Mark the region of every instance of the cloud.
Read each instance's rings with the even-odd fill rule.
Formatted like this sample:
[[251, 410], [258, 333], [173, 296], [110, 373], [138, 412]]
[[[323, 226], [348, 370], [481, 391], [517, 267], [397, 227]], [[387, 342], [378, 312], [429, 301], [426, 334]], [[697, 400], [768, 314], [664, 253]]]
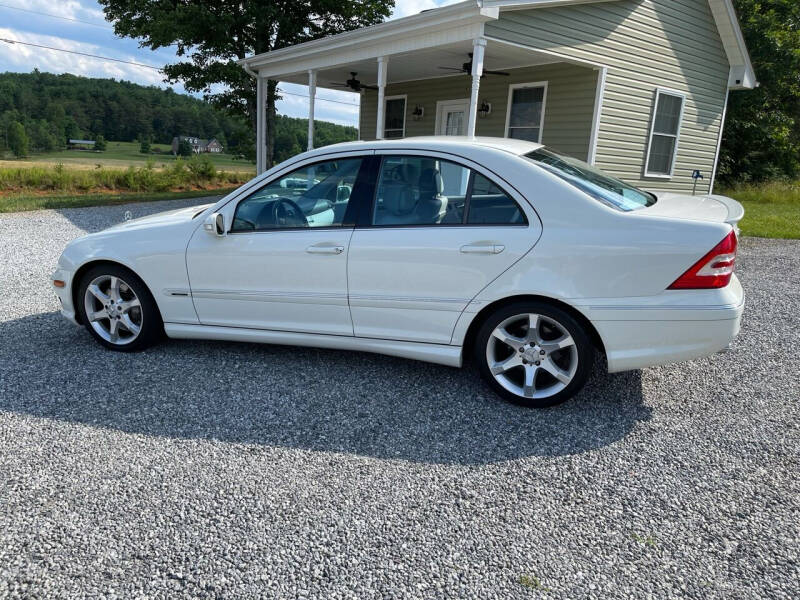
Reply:
[[[58, 16], [71, 19], [83, 20], [93, 22], [100, 24], [104, 23], [104, 15], [102, 11], [95, 2], [89, 2], [85, 5], [77, 0], [60, 0], [56, 3], [51, 0], [26, 0], [23, 6], [26, 10], [35, 11]], [[107, 25], [111, 28], [111, 23]]]
[[[37, 68], [41, 71], [56, 73], [69, 73], [86, 76], [124, 79], [144, 84], [163, 85], [163, 76], [160, 71], [140, 66], [116, 62], [53, 50], [28, 46], [19, 43], [11, 44], [0, 42], [3, 48], [0, 58], [0, 69], [27, 72]], [[67, 50], [112, 57], [122, 60], [147, 64], [146, 59], [131, 55], [116, 53], [110, 48], [54, 36], [35, 34], [0, 27], [0, 38], [4, 38]]]
[[396, 0], [394, 9], [391, 18], [399, 18], [412, 15], [417, 14], [423, 11], [453, 3], [460, 0]]

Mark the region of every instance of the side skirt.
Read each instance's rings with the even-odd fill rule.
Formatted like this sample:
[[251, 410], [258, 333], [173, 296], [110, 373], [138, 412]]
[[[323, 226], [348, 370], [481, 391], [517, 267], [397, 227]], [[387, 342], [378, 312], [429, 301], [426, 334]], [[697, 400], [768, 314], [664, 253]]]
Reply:
[[168, 337], [176, 339], [199, 339], [262, 343], [370, 352], [434, 363], [452, 367], [462, 367], [462, 348], [458, 346], [365, 338], [252, 329], [188, 324], [165, 323], [164, 328]]

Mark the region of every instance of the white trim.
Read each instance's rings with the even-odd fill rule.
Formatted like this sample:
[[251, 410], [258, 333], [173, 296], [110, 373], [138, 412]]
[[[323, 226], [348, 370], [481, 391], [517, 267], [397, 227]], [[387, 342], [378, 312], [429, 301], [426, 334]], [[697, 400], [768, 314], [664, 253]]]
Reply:
[[504, 137], [509, 137], [510, 121], [513, 93], [514, 89], [527, 88], [543, 88], [543, 93], [542, 104], [539, 127], [539, 135], [537, 143], [541, 143], [543, 135], [543, 130], [545, 115], [548, 87], [548, 81], [537, 82], [510, 84], [508, 94]]
[[715, 155], [709, 187], [709, 194], [713, 194], [719, 160], [722, 140], [724, 129], [727, 113], [729, 96], [730, 90], [726, 90], [726, 94], [725, 103], [723, 109]]
[[[400, 95], [384, 96], [384, 122], [383, 135], [385, 140], [386, 132], [385, 124], [386, 112], [386, 105], [389, 100], [403, 99], [404, 103], [403, 108], [403, 122], [402, 133], [401, 138], [404, 138], [406, 134], [405, 132], [407, 117], [406, 119], [408, 105], [407, 100], [407, 94], [398, 94]], [[390, 139], [399, 139], [397, 138], [387, 138]]]
[[434, 130], [434, 135], [444, 135], [438, 133], [440, 126], [442, 123], [443, 113], [446, 105], [451, 104], [456, 105], [454, 104], [464, 105], [466, 108], [466, 116], [468, 121], [470, 106], [470, 98], [464, 98], [460, 99], [439, 100], [436, 104], [436, 114]]
[[[652, 110], [646, 157], [644, 167], [644, 177], [648, 178], [671, 179], [674, 175], [675, 166], [679, 147], [679, 143], [687, 97], [686, 93], [673, 89], [658, 87], [655, 91], [655, 95]], [[654, 133], [655, 121], [657, 114], [659, 99], [662, 94], [681, 98], [681, 107], [676, 134]], [[649, 171], [649, 162], [654, 134], [658, 135], [675, 138], [675, 142], [669, 174], [659, 173]]]
[[599, 133], [604, 97], [608, 68], [604, 67], [597, 70], [597, 83], [595, 101], [593, 112], [593, 121], [589, 145], [588, 160], [589, 164], [594, 165], [596, 161], [597, 146], [599, 138]]

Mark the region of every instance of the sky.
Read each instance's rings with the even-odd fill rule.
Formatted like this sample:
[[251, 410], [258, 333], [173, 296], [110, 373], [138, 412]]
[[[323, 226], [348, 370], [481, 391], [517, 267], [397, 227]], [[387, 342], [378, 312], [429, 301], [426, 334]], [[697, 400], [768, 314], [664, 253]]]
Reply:
[[[0, 41], [0, 71], [29, 72], [36, 68], [42, 71], [54, 73], [70, 73], [83, 76], [121, 79], [141, 84], [168, 87], [159, 70], [140, 65], [160, 66], [178, 60], [168, 47], [155, 51], [138, 47], [137, 40], [115, 37], [111, 23], [106, 22], [100, 5], [95, 0], [0, 0], [0, 38], [65, 49], [112, 58], [128, 62], [115, 62], [52, 50]], [[358, 111], [358, 98], [356, 94], [325, 89], [317, 91], [315, 118], [348, 125], [357, 125]], [[280, 114], [298, 117], [307, 117], [308, 103], [306, 86], [286, 83], [279, 86], [285, 93], [277, 108]], [[406, 16], [449, 3], [456, 0], [396, 0], [392, 19]], [[180, 84], [172, 86], [176, 92], [184, 93]]]

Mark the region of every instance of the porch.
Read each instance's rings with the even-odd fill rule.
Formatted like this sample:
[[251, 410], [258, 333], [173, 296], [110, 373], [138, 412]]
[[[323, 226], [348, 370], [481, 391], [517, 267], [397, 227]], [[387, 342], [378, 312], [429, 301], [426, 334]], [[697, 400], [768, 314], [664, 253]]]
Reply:
[[[322, 88], [359, 92], [361, 96], [359, 123], [360, 139], [380, 139], [427, 135], [450, 135], [514, 137], [541, 142], [582, 159], [594, 161], [606, 71], [604, 66], [487, 36], [484, 32], [484, 22], [497, 19], [498, 8], [482, 8], [471, 1], [358, 30], [243, 59], [240, 64], [257, 79], [258, 105], [265, 106], [266, 79], [309, 85], [309, 118], [308, 149], [314, 148], [313, 129], [316, 90]], [[257, 172], [266, 170], [264, 109], [258, 111], [257, 138]]]

